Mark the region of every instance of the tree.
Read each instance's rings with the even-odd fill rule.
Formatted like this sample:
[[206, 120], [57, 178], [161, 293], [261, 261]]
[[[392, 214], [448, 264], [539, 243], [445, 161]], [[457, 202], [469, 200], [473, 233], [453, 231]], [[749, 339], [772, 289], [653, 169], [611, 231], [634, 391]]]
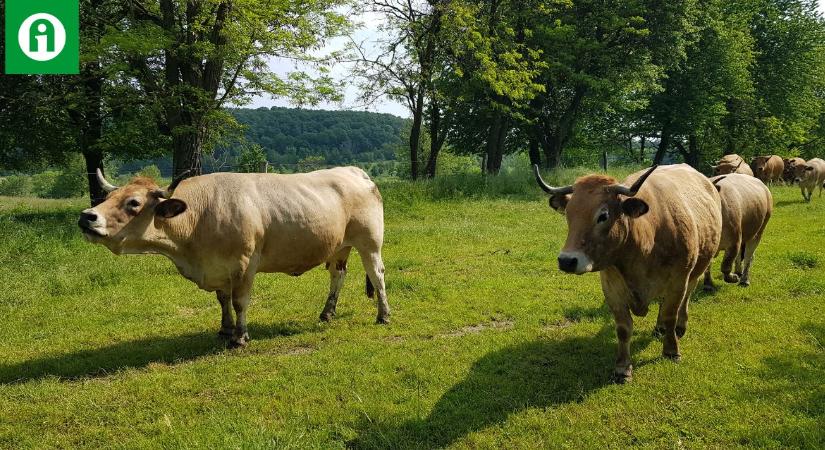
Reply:
[[309, 55], [310, 50], [320, 48], [329, 38], [342, 34], [349, 22], [335, 9], [347, 5], [347, 0], [301, 0], [277, 3], [236, 0], [205, 0], [196, 2], [175, 0], [131, 1], [130, 17], [111, 41], [119, 58], [128, 64], [121, 76], [136, 81], [139, 91], [156, 105], [156, 121], [160, 130], [171, 138], [174, 176], [199, 174], [201, 170], [201, 154], [204, 148], [225, 125], [226, 115], [221, 115], [220, 110], [227, 103], [242, 104], [255, 94], [268, 93], [274, 96], [285, 96], [297, 102], [314, 104], [323, 99], [336, 99], [340, 96], [334, 83], [322, 67], [315, 78], [300, 70], [283, 77], [279, 77], [269, 69], [268, 59], [274, 57], [311, 62], [319, 66], [324, 62]]

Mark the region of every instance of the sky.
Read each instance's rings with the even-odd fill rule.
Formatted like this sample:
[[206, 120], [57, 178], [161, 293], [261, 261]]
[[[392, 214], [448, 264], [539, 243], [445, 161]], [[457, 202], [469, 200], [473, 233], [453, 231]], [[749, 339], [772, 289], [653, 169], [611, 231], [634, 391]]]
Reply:
[[[348, 77], [348, 65], [340, 64], [332, 68], [332, 74], [336, 79], [344, 82], [345, 90], [345, 100], [340, 103], [324, 103], [317, 105], [312, 109], [353, 110], [363, 110], [393, 114], [402, 117], [409, 117], [410, 113], [402, 104], [385, 99], [379, 101], [367, 107], [359, 106], [358, 91], [354, 81]], [[374, 42], [377, 36], [375, 29], [380, 22], [380, 17], [373, 15], [361, 15], [352, 20], [362, 23], [362, 28], [355, 33], [354, 37], [356, 41], [365, 43], [365, 48], [371, 48], [369, 42]], [[248, 107], [255, 108], [259, 107], [282, 106], [286, 107], [295, 106], [283, 99], [273, 99], [268, 96], [257, 96]], [[295, 64], [291, 61], [277, 58], [273, 58], [270, 62], [270, 67], [275, 73], [283, 75], [295, 69]], [[342, 39], [336, 39], [318, 53], [322, 54], [342, 48], [346, 41]], [[825, 0], [819, 0], [818, 9], [821, 14], [825, 15]]]

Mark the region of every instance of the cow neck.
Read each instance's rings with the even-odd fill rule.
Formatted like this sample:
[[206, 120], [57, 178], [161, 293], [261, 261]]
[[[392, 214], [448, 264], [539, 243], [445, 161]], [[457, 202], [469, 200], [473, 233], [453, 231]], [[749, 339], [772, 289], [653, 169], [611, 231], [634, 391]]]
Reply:
[[617, 254], [617, 259], [615, 265], [624, 276], [628, 275], [630, 271], [625, 269], [637, 267], [644, 267], [651, 254], [653, 249], [654, 237], [650, 231], [652, 229], [649, 214], [635, 219], [624, 217], [627, 232], [624, 240]]

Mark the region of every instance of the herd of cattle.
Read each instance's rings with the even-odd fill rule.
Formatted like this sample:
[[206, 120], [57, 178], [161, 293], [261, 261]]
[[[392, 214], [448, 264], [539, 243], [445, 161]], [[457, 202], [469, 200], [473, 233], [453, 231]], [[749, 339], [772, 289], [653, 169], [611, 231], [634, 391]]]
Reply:
[[[222, 311], [220, 334], [228, 338], [230, 347], [244, 346], [249, 338], [246, 318], [254, 277], [258, 272], [285, 273], [296, 276], [324, 263], [330, 275], [330, 289], [320, 319], [328, 322], [334, 315], [352, 247], [359, 252], [366, 272], [366, 295], [377, 300], [377, 323], [388, 323], [390, 311], [386, 296], [381, 252], [383, 241], [383, 202], [377, 187], [365, 172], [352, 166], [305, 173], [300, 175], [219, 173], [175, 180], [166, 189], [147, 178], [137, 177], [124, 187], [113, 186], [98, 170], [99, 183], [109, 193], [105, 201], [82, 212], [78, 223], [87, 241], [103, 245], [116, 254], [161, 254], [171, 259], [181, 274], [204, 290], [215, 292]], [[783, 160], [777, 156], [755, 158], [752, 168], [736, 155], [727, 155], [714, 166], [715, 176], [709, 179], [688, 165], [656, 166], [632, 175], [621, 183], [605, 175], [588, 175], [565, 187], [548, 187], [535, 167], [536, 182], [550, 195], [550, 206], [566, 216], [569, 234], [557, 262], [562, 271], [578, 274], [598, 271], [607, 304], [615, 319], [619, 347], [614, 373], [617, 382], [627, 382], [632, 375], [629, 345], [633, 327], [632, 315], [645, 316], [651, 301], [661, 300], [655, 332], [663, 338], [663, 355], [674, 360], [680, 359], [678, 341], [686, 333], [689, 297], [704, 274], [705, 289], [714, 290], [710, 269], [712, 258], [724, 249], [721, 271], [726, 282], [749, 286], [752, 259], [772, 212], [773, 198], [765, 184], [790, 178], [799, 183], [808, 202], [814, 187], [825, 183], [825, 160]]]

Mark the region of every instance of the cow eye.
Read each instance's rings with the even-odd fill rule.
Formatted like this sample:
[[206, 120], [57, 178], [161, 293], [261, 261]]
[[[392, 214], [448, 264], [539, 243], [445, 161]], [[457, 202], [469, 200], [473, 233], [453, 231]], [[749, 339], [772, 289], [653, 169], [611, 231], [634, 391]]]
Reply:
[[609, 216], [607, 211], [602, 211], [597, 218], [597, 223], [601, 223], [607, 221]]
[[141, 204], [140, 201], [139, 201], [135, 199], [131, 199], [127, 202], [127, 206], [130, 208], [136, 208], [140, 207]]

